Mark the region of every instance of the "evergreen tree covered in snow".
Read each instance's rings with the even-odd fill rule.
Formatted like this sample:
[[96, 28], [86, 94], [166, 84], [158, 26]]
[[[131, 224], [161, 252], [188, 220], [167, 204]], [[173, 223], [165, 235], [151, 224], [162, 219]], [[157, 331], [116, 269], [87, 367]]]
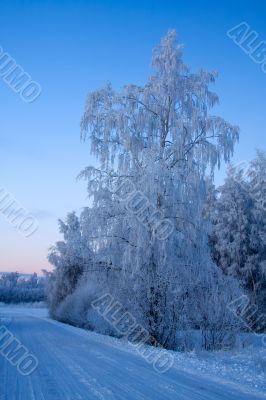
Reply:
[[[251, 302], [257, 306], [259, 314], [265, 313], [266, 309], [265, 297], [266, 293], [266, 285], [265, 281], [266, 267], [266, 211], [265, 204], [266, 182], [266, 161], [265, 154], [258, 150], [257, 156], [250, 164], [246, 170], [242, 168], [230, 168], [224, 185], [219, 188], [217, 198], [214, 204], [212, 214], [213, 230], [210, 236], [210, 241], [213, 259], [222, 269], [227, 274], [238, 278], [243, 286], [248, 292]], [[255, 314], [253, 318], [258, 318]]]

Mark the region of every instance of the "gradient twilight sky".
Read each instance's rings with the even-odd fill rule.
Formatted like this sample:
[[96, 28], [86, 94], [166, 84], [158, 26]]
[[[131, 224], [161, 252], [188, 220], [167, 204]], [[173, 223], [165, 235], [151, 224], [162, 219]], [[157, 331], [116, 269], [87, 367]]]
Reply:
[[[145, 0], [101, 1], [58, 1], [0, 0], [0, 46], [14, 58], [42, 87], [42, 94], [33, 104], [26, 104], [0, 78], [0, 100], [1, 104], [0, 123], [0, 167], [1, 175], [0, 186], [5, 186], [25, 208], [39, 219], [39, 230], [29, 238], [24, 238], [0, 215], [1, 248], [0, 253], [0, 271], [38, 272], [43, 268], [50, 268], [46, 258], [48, 248], [59, 238], [57, 219], [64, 218], [67, 212], [80, 209], [88, 204], [85, 182], [76, 182], [76, 176], [83, 167], [92, 163], [88, 143], [81, 143], [79, 139], [79, 126], [86, 94], [110, 80], [117, 89], [126, 83], [143, 84], [150, 73], [150, 63], [152, 50], [169, 28], [176, 28], [181, 42], [185, 44], [184, 60], [194, 72], [201, 68], [220, 71], [214, 89], [220, 97], [220, 105], [215, 112], [241, 128], [240, 144], [236, 147], [234, 161], [248, 160], [255, 156], [255, 147], [265, 148], [266, 104], [266, 73], [226, 36], [226, 31], [244, 20], [258, 33], [261, 40], [266, 40], [266, 2], [262, 0], [244, 1], [171, 0], [151, 1]], [[221, 183], [224, 175], [224, 166], [216, 177], [217, 183]]]

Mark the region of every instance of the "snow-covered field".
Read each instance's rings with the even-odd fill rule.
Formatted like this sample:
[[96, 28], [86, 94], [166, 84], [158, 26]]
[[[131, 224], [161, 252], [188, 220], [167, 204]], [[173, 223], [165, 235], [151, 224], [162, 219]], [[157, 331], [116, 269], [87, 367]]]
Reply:
[[30, 376], [23, 376], [0, 353], [0, 400], [88, 400], [93, 399], [108, 400], [169, 399], [188, 400], [205, 399], [248, 400], [265, 398], [266, 380], [266, 350], [262, 347], [258, 337], [250, 341], [250, 345], [239, 352], [226, 352], [174, 353], [175, 361], [173, 367], [163, 374], [159, 373], [128, 344], [123, 341], [59, 323], [49, 319], [45, 308], [0, 306], [0, 325], [6, 326], [13, 334], [40, 361], [37, 368]]

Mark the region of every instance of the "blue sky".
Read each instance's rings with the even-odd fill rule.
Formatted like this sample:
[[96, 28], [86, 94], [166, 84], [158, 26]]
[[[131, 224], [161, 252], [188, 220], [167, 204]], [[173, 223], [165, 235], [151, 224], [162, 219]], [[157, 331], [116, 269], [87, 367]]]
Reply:
[[[0, 186], [5, 186], [26, 209], [38, 217], [40, 228], [31, 238], [24, 238], [1, 217], [0, 222], [1, 247], [0, 256], [0, 271], [17, 270], [27, 272], [49, 267], [46, 258], [48, 247], [60, 238], [57, 227], [57, 218], [64, 218], [68, 211], [79, 210], [88, 204], [85, 182], [76, 182], [76, 176], [84, 166], [93, 163], [88, 145], [79, 141], [79, 125], [87, 93], [110, 81], [118, 88], [127, 83], [143, 84], [150, 73], [150, 63], [152, 50], [169, 28], [176, 28], [180, 40], [184, 45], [184, 60], [194, 72], [201, 68], [219, 71], [219, 77], [214, 88], [220, 98], [220, 105], [214, 111], [231, 122], [240, 126], [241, 131], [240, 142], [235, 151], [234, 162], [254, 158], [256, 146], [265, 150], [266, 102], [266, 74], [226, 35], [226, 31], [244, 20], [259, 34], [260, 40], [266, 40], [266, 3], [262, 1], [188, 1], [85, 1], [14, 1], [2, 0], [0, 4], [0, 46], [14, 58], [42, 87], [42, 94], [33, 104], [26, 104], [0, 78], [0, 171], [1, 177]], [[216, 177], [217, 183], [221, 183], [224, 175], [224, 166]]]

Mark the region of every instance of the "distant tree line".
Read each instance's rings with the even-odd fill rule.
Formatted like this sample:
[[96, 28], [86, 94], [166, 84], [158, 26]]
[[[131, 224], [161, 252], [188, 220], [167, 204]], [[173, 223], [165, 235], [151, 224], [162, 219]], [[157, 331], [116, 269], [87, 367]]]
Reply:
[[0, 278], [0, 302], [8, 303], [31, 302], [37, 302], [44, 301], [46, 298], [45, 288], [46, 284], [45, 283], [46, 281], [44, 277], [38, 277], [36, 273], [34, 273], [27, 278], [23, 277], [22, 278], [18, 272], [13, 272], [9, 273], [4, 273]]

